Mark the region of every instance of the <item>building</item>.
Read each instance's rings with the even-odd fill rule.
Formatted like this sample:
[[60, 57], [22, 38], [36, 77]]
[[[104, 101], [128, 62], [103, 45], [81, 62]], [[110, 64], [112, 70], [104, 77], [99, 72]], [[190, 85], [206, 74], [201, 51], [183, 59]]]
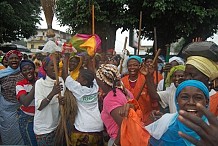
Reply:
[[[27, 48], [32, 49], [42, 49], [42, 48], [47, 41], [48, 39], [46, 35], [47, 31], [47, 29], [39, 29], [38, 28], [37, 33], [35, 36], [31, 36], [28, 40], [27, 38]], [[65, 42], [69, 40], [72, 37], [71, 34], [67, 33], [57, 30], [53, 29], [53, 30], [55, 34], [54, 40], [57, 41]]]

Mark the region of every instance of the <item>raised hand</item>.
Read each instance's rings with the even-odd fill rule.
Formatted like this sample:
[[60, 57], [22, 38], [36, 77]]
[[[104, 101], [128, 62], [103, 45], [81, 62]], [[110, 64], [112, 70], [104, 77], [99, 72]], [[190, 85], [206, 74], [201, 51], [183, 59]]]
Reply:
[[198, 103], [197, 104], [197, 110], [203, 114], [208, 119], [209, 123], [209, 125], [206, 123], [200, 118], [191, 114], [190, 114], [183, 110], [179, 111], [179, 120], [188, 127], [193, 130], [199, 135], [201, 139], [199, 140], [196, 139], [188, 135], [183, 133], [180, 130], [179, 135], [182, 137], [186, 139], [192, 143], [197, 146], [216, 146], [218, 143], [218, 122], [217, 117], [216, 117], [209, 111], [205, 107]]

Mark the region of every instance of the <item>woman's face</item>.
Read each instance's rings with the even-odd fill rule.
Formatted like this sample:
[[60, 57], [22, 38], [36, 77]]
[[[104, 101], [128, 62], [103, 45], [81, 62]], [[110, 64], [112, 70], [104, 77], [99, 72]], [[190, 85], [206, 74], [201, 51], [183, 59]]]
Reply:
[[74, 57], [70, 59], [69, 62], [69, 70], [71, 71], [75, 70], [79, 63], [79, 59], [78, 59], [75, 57]]
[[[50, 62], [47, 64], [48, 65], [44, 67], [46, 73], [51, 79], [55, 80], [56, 78], [55, 74], [54, 65], [52, 61], [48, 61]], [[59, 64], [57, 60], [57, 70], [59, 68]]]
[[8, 66], [9, 66], [13, 69], [17, 69], [19, 65], [20, 60], [18, 56], [15, 54], [11, 54], [8, 59]]
[[28, 65], [23, 66], [21, 70], [22, 73], [25, 78], [29, 81], [33, 81], [35, 78], [35, 71], [33, 66], [28, 64]]
[[178, 86], [183, 80], [184, 82], [184, 71], [180, 70], [177, 71], [176, 70], [173, 74], [172, 81], [174, 83], [175, 87], [179, 87]]
[[145, 62], [146, 67], [147, 66], [149, 66], [153, 63], [153, 59], [147, 59]]
[[132, 59], [128, 61], [127, 65], [128, 71], [130, 76], [137, 76], [140, 69], [140, 65], [138, 61], [134, 59]]
[[197, 111], [196, 104], [199, 103], [206, 107], [206, 105], [208, 105], [209, 100], [207, 100], [203, 92], [199, 89], [195, 87], [187, 86], [189, 87], [185, 87], [180, 93], [177, 99], [179, 108], [180, 110], [184, 110], [189, 113], [195, 115], [199, 117], [202, 117], [203, 114]]
[[208, 87], [210, 86], [208, 84], [209, 78], [205, 75], [192, 65], [187, 64], [185, 70], [185, 80], [192, 80], [190, 79], [194, 80], [198, 80], [202, 82]]

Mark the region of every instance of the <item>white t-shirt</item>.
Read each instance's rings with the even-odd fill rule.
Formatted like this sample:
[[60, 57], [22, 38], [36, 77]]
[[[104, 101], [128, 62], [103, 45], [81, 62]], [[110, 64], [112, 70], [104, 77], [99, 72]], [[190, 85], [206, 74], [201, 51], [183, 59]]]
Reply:
[[[163, 90], [164, 84], [164, 79], [160, 80], [157, 87], [157, 91], [164, 91], [166, 90]], [[171, 83], [170, 86], [174, 85], [174, 83]], [[168, 88], [170, 87], [166, 87], [166, 89]]]
[[177, 112], [176, 106], [175, 103], [175, 96], [176, 88], [174, 84], [171, 84], [171, 86], [167, 88], [166, 89], [165, 91], [161, 91], [157, 92], [159, 95], [161, 100], [160, 103], [163, 108], [167, 108], [165, 107], [169, 106], [170, 113], [174, 113]]
[[[50, 133], [55, 130], [58, 125], [59, 121], [59, 104], [57, 96], [59, 95], [55, 95], [50, 102], [45, 108], [40, 111], [37, 109], [40, 107], [42, 100], [46, 98], [50, 93], [51, 92], [56, 81], [47, 76], [46, 76], [45, 80], [41, 78], [42, 79], [37, 80], [35, 84], [35, 107], [34, 126], [34, 133], [37, 135], [45, 134]], [[62, 92], [61, 93], [62, 97], [64, 94], [65, 88], [63, 79], [59, 77], [59, 80], [63, 86], [64, 87]]]
[[76, 117], [74, 125], [76, 129], [82, 132], [99, 132], [103, 130], [103, 123], [101, 119], [100, 114], [98, 103], [98, 92], [99, 88], [95, 79], [93, 82], [94, 83], [92, 88], [89, 88], [85, 86], [83, 86], [78, 82], [74, 80], [69, 76], [68, 76], [65, 83], [66, 87], [72, 92], [75, 97], [77, 101], [78, 108], [78, 112]]

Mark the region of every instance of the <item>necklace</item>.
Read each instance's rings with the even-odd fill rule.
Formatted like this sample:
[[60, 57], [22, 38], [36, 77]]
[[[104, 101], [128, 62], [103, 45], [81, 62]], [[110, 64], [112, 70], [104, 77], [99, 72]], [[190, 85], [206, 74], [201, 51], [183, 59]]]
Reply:
[[133, 80], [127, 79], [131, 82], [136, 82], [137, 80], [138, 79]]

